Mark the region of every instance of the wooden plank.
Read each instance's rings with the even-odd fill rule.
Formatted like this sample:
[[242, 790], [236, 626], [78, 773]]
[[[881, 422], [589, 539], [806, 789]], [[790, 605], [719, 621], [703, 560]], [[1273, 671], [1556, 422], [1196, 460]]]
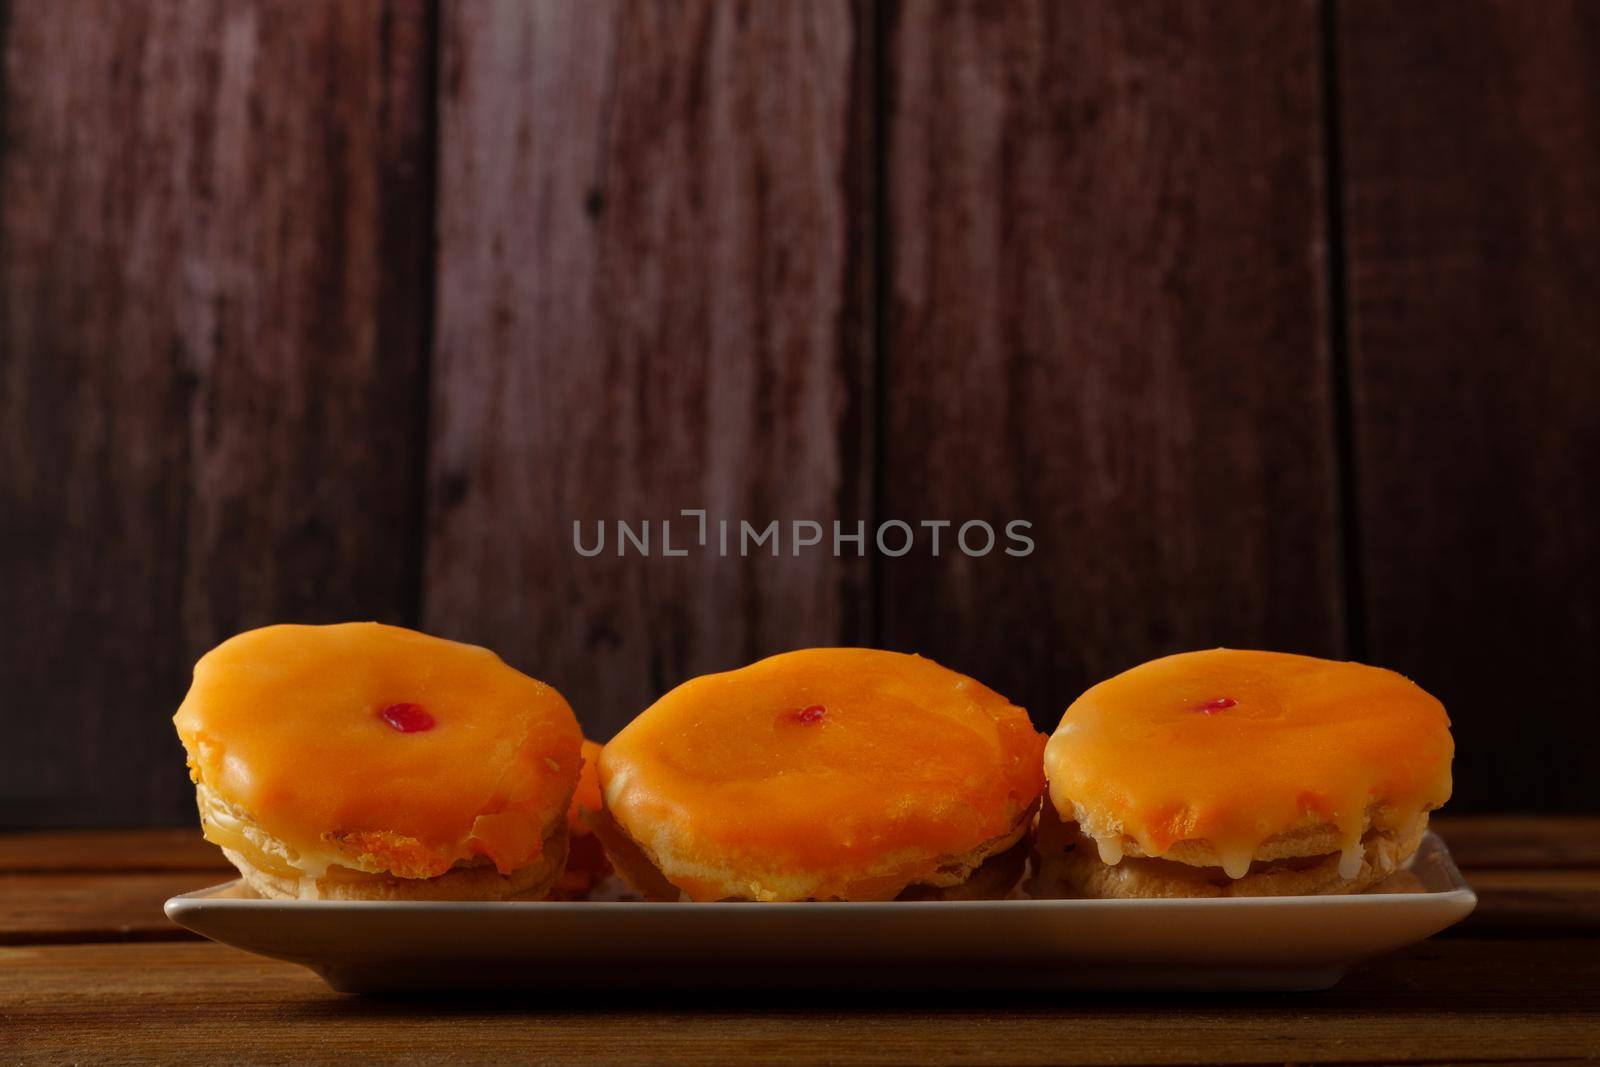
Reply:
[[885, 641], [931, 654], [1026, 704], [1045, 726], [1087, 685], [1154, 655], [1215, 644], [1333, 654], [1342, 650], [1329, 354], [1325, 328], [1316, 5], [1035, 4], [905, 6], [889, 38], [889, 306], [883, 514], [904, 520], [1030, 520], [1033, 555], [968, 557], [945, 542], [940, 559], [923, 547], [884, 566]]
[[196, 936], [168, 921], [162, 910], [167, 898], [231, 879], [229, 872], [149, 872], [42, 874], [0, 874], [0, 945], [8, 945], [189, 939]]
[[[425, 617], [430, 629], [487, 644], [566, 694], [592, 734], [604, 738], [678, 680], [785, 648], [850, 639], [855, 626], [860, 563], [817, 552], [745, 559], [690, 544], [698, 529], [679, 509], [706, 508], [712, 521], [858, 518], [863, 506], [867, 403], [859, 229], [861, 161], [852, 116], [864, 83], [856, 14], [846, 2], [776, 6], [753, 18], [750, 7], [711, 3], [532, 5], [509, 0], [476, 0], [445, 7], [442, 34], [439, 290]], [[690, 555], [664, 559], [659, 525], [652, 532], [652, 556], [618, 556], [614, 527], [603, 554], [587, 559], [574, 551], [572, 523], [673, 520], [673, 544]]]
[[233, 870], [218, 847], [205, 841], [197, 828], [11, 833], [0, 835], [0, 873], [141, 872], [185, 871], [219, 872]]
[[1600, 868], [1600, 816], [1459, 815], [1447, 813], [1433, 816], [1429, 826], [1445, 840], [1458, 866], [1466, 872], [1483, 868]]
[[1600, 740], [1600, 719], [1584, 710], [1599, 632], [1600, 496], [1599, 360], [1600, 312], [1594, 285], [1600, 267], [1600, 85], [1591, 75], [1600, 56], [1600, 6], [1577, 2], [1353, 2], [1339, 4], [1338, 45], [1347, 213], [1351, 375], [1366, 611], [1372, 658], [1409, 674], [1441, 696], [1456, 723], [1458, 807], [1583, 810], [1594, 806], [1591, 754]]
[[427, 330], [429, 219], [427, 4], [422, 0], [373, 0], [302, 7], [278, 2], [131, 4], [105, 0], [6, 6], [3, 149], [0, 153], [0, 615], [8, 740], [0, 749], [0, 826], [188, 820], [193, 806], [177, 743], [164, 722], [182, 694], [193, 657], [231, 631], [271, 621], [407, 616], [415, 596], [420, 375]]
[[1473, 915], [1451, 933], [1471, 937], [1567, 937], [1600, 935], [1600, 869], [1570, 870], [1480, 870], [1465, 873], [1465, 878], [1480, 898]]
[[746, 997], [714, 1002], [665, 993], [612, 1006], [518, 997], [371, 1000], [333, 995], [308, 971], [207, 943], [0, 949], [0, 1019], [13, 1054], [29, 1060], [172, 1059], [176, 1051], [195, 1061], [304, 1062], [378, 1058], [395, 1063], [527, 1060], [555, 1063], [929, 1063], [1316, 1062], [1506, 1062], [1590, 1055], [1600, 1037], [1600, 985], [1594, 976], [1592, 941], [1476, 942], [1431, 942], [1376, 963], [1323, 994], [1213, 997], [1011, 995], [1003, 998], [907, 1000], [888, 995], [864, 1001], [819, 991], [803, 1005]]

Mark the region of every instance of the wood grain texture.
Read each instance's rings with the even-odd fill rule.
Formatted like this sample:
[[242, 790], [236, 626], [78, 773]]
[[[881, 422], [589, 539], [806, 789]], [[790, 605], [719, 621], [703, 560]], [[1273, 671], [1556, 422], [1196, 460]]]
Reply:
[[1327, 654], [1341, 651], [1330, 372], [1324, 325], [1316, 10], [1310, 2], [1268, 5], [949, 4], [904, 6], [890, 35], [888, 306], [883, 514], [903, 519], [1030, 520], [1037, 550], [1027, 558], [969, 558], [947, 546], [939, 560], [922, 551], [884, 564], [885, 641], [931, 654], [1005, 692], [1050, 726], [1086, 685], [1157, 654], [1221, 644]]
[[1600, 869], [1582, 868], [1578, 869], [1487, 869], [1470, 871], [1465, 875], [1480, 899], [1476, 911], [1450, 934], [1477, 937], [1541, 937], [1600, 936]]
[[1011, 997], [967, 1001], [840, 998], [823, 993], [806, 1006], [757, 1000], [709, 1005], [669, 994], [612, 1005], [500, 998], [368, 999], [333, 995], [307, 970], [206, 943], [0, 949], [0, 1023], [10, 1052], [29, 1060], [159, 1059], [163, 1062], [349, 1062], [352, 1057], [398, 1063], [457, 1062], [792, 1064], [972, 1063], [983, 1064], [1226, 1062], [1510, 1062], [1592, 1056], [1600, 1037], [1600, 988], [1593, 966], [1593, 941], [1479, 942], [1461, 940], [1420, 945], [1363, 969], [1329, 993], [1269, 996]]
[[[682, 678], [797, 645], [857, 641], [923, 651], [995, 685], [1049, 725], [1085, 684], [1160, 652], [1219, 643], [1358, 655], [1407, 672], [1446, 700], [1460, 740], [1455, 809], [1595, 807], [1588, 753], [1600, 739], [1582, 674], [1600, 637], [1600, 371], [1594, 278], [1600, 275], [1600, 15], [1592, 3], [1498, 0], [1245, 4], [644, 2], [57, 0], [0, 7], [0, 826], [188, 821], [193, 812], [168, 719], [196, 655], [229, 632], [270, 621], [381, 617], [483, 642], [562, 689], [601, 738]], [[690, 506], [733, 520], [1028, 519], [1039, 550], [1027, 559], [914, 552], [905, 559], [659, 557], [626, 556], [578, 557], [571, 521], [672, 519], [681, 546]], [[1324, 164], [1344, 181], [1331, 203], [1346, 226], [1347, 332], [1325, 308]], [[1349, 515], [1337, 508], [1335, 401], [1347, 385], [1354, 465]], [[1355, 531], [1352, 574], [1340, 574], [1340, 518]], [[1335, 98], [1323, 100], [1321, 43], [1333, 45]], [[1338, 158], [1325, 159], [1320, 124], [1332, 117]]]
[[678, 510], [705, 507], [713, 519], [845, 519], [861, 511], [866, 366], [856, 257], [852, 255], [859, 163], [851, 108], [860, 85], [856, 14], [846, 2], [761, 7], [745, 3], [529, 5], [511, 0], [471, 0], [444, 8], [441, 104], [441, 216], [425, 618], [430, 630], [487, 644], [565, 693], [592, 734], [604, 738], [678, 680], [790, 647], [837, 642], [857, 625], [859, 568], [822, 553], [780, 558], [723, 559], [696, 547], [687, 558], [662, 558], [659, 525], [651, 538], [652, 557], [618, 556], [614, 526], [602, 555], [584, 559], [573, 548], [573, 522], [673, 520], [673, 544], [682, 549], [699, 531]]
[[158, 821], [190, 817], [193, 803], [169, 717], [197, 654], [234, 631], [271, 621], [406, 617], [415, 597], [420, 377], [426, 332], [429, 202], [426, 4], [422, 0], [306, 5], [258, 0], [228, 4], [71, 1], [5, 7], [3, 143], [0, 147], [0, 626], [0, 681], [7, 707], [7, 743], [0, 747], [0, 825]]
[[167, 920], [162, 905], [171, 897], [236, 878], [232, 872], [140, 871], [55, 874], [0, 874], [0, 945], [12, 945], [191, 939], [197, 936]]
[[1600, 816], [1496, 815], [1455, 814], [1448, 811], [1430, 818], [1430, 827], [1446, 841], [1453, 857], [1461, 869], [1519, 869], [1600, 868]]
[[174, 828], [98, 831], [86, 830], [0, 834], [0, 873], [54, 873], [95, 872], [117, 874], [130, 871], [153, 872], [179, 871], [196, 872], [217, 872], [233, 870], [218, 847], [204, 840], [198, 828]]
[[1419, 679], [1450, 708], [1458, 741], [1458, 804], [1492, 808], [1593, 808], [1592, 752], [1600, 740], [1600, 718], [1565, 710], [1586, 703], [1600, 627], [1600, 418], [1600, 305], [1595, 288], [1600, 262], [1600, 6], [1578, 2], [1385, 3], [1356, 0], [1339, 5], [1339, 70], [1346, 183], [1351, 381], [1366, 615], [1371, 658]]

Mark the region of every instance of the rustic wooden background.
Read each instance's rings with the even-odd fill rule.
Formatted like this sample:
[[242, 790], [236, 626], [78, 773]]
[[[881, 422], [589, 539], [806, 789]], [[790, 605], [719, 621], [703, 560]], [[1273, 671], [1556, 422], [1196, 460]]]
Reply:
[[[1594, 672], [1600, 609], [1600, 3], [1500, 0], [1163, 3], [678, 3], [379, 0], [10, 0], [0, 18], [0, 825], [187, 821], [193, 805], [169, 722], [194, 657], [228, 633], [272, 621], [380, 618], [484, 643], [563, 690], [601, 738], [678, 680], [792, 646], [843, 641], [919, 650], [979, 677], [1051, 722], [1084, 685], [1155, 654], [1202, 645], [1262, 646], [1363, 659], [1401, 669], [1444, 698], [1458, 726], [1458, 808], [1596, 808]], [[580, 559], [569, 546], [572, 518], [669, 518], [686, 506], [749, 519], [1030, 518], [1039, 548], [1031, 558]]]

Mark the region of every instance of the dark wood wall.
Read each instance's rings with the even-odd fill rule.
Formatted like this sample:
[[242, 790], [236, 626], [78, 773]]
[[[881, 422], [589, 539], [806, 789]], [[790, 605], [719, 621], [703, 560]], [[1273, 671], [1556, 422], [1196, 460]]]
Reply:
[[[602, 739], [676, 681], [792, 646], [847, 641], [922, 651], [989, 682], [1049, 724], [1085, 685], [1158, 653], [1227, 643], [1359, 658], [1404, 670], [1446, 700], [1457, 725], [1459, 807], [1600, 807], [1589, 764], [1600, 735], [1589, 694], [1600, 613], [1600, 5], [1572, 2], [856, 3], [180, 0], [12, 0], [0, 16], [0, 825], [182, 821], [193, 807], [169, 720], [194, 657], [232, 631], [273, 621], [382, 618], [485, 644], [560, 688]], [[674, 518], [682, 507], [739, 519], [1033, 521], [1033, 556], [578, 557], [571, 520]]]

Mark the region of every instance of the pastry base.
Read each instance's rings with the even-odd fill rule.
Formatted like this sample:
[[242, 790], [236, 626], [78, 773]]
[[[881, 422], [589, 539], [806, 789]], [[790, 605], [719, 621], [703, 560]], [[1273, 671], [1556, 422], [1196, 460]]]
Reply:
[[1041, 814], [1033, 855], [1033, 874], [1027, 886], [1030, 895], [1040, 898], [1162, 898], [1347, 894], [1363, 892], [1392, 875], [1416, 850], [1427, 827], [1428, 815], [1423, 813], [1413, 823], [1397, 831], [1370, 830], [1363, 836], [1361, 866], [1353, 879], [1341, 877], [1339, 852], [1282, 856], [1280, 841], [1270, 858], [1257, 858], [1243, 878], [1231, 879], [1220, 867], [1193, 865], [1166, 858], [1128, 857], [1113, 865], [1101, 861], [1095, 841], [1080, 830], [1076, 823], [1061, 821], [1048, 804]]
[[457, 867], [435, 878], [415, 879], [336, 868], [325, 877], [286, 877], [259, 870], [238, 852], [224, 847], [224, 854], [240, 872], [243, 882], [261, 896], [276, 899], [329, 900], [430, 900], [459, 901], [536, 900], [545, 898], [565, 866], [568, 848], [568, 827], [562, 819], [554, 833], [545, 839], [541, 854], [531, 863], [504, 876], [491, 864]]

